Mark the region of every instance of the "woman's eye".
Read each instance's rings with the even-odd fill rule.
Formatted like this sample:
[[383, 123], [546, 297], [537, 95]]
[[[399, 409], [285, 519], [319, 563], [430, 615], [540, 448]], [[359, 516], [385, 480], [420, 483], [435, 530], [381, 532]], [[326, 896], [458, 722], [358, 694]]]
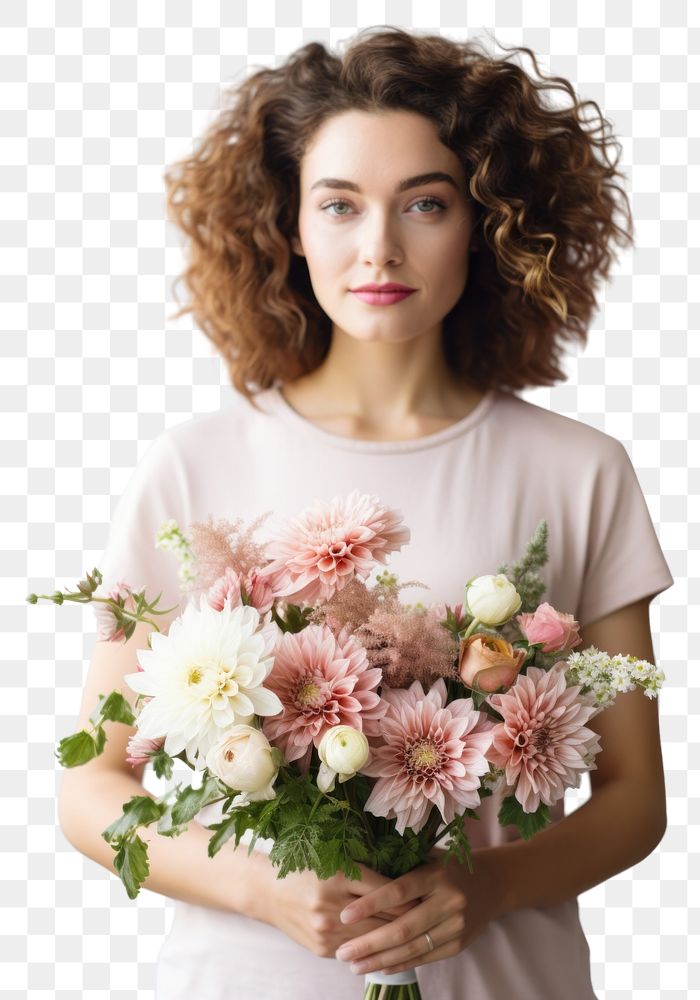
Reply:
[[[341, 217], [350, 213], [345, 212], [326, 212], [327, 209], [336, 208], [351, 208], [348, 202], [342, 199], [335, 199], [321, 206], [321, 210], [334, 217]], [[425, 197], [413, 203], [410, 207], [413, 208], [420, 205], [425, 205], [434, 206], [442, 210], [446, 207], [442, 201], [433, 197]], [[421, 211], [417, 214], [439, 214], [434, 212]]]

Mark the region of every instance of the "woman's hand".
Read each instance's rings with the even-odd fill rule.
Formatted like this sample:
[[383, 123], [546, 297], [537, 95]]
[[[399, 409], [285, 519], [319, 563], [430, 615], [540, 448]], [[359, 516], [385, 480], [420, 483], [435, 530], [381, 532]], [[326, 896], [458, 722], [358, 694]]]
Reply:
[[[393, 973], [456, 955], [481, 933], [490, 921], [506, 913], [512, 907], [506, 896], [498, 848], [473, 849], [473, 873], [453, 858], [445, 865], [439, 858], [444, 852], [435, 848], [429, 853], [435, 859], [355, 900], [343, 915], [344, 920], [348, 914], [352, 922], [344, 925], [356, 929], [356, 935], [350, 943], [338, 951], [336, 958], [352, 962], [351, 970], [358, 973], [373, 971]], [[363, 929], [366, 920], [381, 911], [417, 902], [403, 915], [368, 932]], [[425, 934], [428, 930], [435, 947], [430, 951]]]
[[361, 864], [357, 865], [362, 873], [362, 880], [349, 880], [341, 872], [327, 880], [320, 880], [313, 871], [292, 872], [282, 879], [277, 878], [277, 870], [263, 852], [258, 852], [262, 875], [257, 882], [256, 898], [249, 911], [251, 916], [278, 927], [289, 937], [319, 956], [333, 958], [338, 948], [359, 933], [369, 933], [383, 927], [395, 918], [409, 912], [417, 903], [409, 902], [373, 907], [372, 916], [346, 927], [340, 920], [340, 913], [347, 905], [368, 894], [376, 891], [392, 881]]

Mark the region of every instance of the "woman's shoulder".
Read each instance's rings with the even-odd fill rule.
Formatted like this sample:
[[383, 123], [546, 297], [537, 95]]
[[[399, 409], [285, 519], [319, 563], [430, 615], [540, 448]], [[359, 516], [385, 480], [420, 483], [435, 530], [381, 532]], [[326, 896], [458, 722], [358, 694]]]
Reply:
[[165, 429], [160, 436], [181, 453], [196, 454], [201, 450], [209, 452], [212, 448], [225, 447], [229, 450], [238, 442], [242, 442], [248, 439], [248, 432], [255, 427], [257, 421], [263, 418], [267, 409], [266, 402], [272, 390], [263, 390], [254, 397], [260, 407], [260, 411], [241, 393], [229, 386], [219, 408], [208, 412], [195, 414]]
[[506, 441], [515, 449], [523, 449], [534, 458], [538, 457], [552, 460], [569, 455], [582, 461], [587, 458], [606, 461], [614, 459], [624, 447], [619, 440], [612, 435], [580, 419], [572, 417], [525, 399], [514, 393], [496, 389], [497, 404], [493, 410], [495, 430], [502, 433]]

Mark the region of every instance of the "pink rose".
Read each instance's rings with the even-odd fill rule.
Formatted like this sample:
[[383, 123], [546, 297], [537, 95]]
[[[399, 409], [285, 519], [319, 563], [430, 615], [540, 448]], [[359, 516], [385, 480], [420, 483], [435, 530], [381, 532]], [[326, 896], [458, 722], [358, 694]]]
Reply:
[[543, 642], [542, 651], [546, 653], [556, 651], [563, 651], [574, 647], [582, 642], [579, 633], [579, 624], [571, 614], [559, 612], [548, 603], [544, 602], [532, 613], [525, 613], [515, 616], [522, 633], [530, 644]]

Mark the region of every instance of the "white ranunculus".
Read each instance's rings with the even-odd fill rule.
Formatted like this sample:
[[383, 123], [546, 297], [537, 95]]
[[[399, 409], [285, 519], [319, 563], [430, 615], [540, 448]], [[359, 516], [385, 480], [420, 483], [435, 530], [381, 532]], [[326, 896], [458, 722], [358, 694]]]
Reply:
[[317, 784], [321, 791], [328, 792], [334, 787], [336, 775], [341, 783], [349, 779], [367, 762], [369, 755], [369, 743], [364, 733], [348, 725], [337, 725], [327, 730], [320, 743], [318, 750], [320, 762]]
[[495, 627], [506, 623], [520, 609], [522, 601], [514, 585], [510, 582], [505, 574], [478, 576], [466, 586], [465, 600], [470, 613], [484, 625]]
[[236, 725], [206, 754], [206, 764], [210, 771], [232, 789], [245, 793], [248, 801], [274, 798], [276, 794], [273, 787], [279, 769], [275, 761], [273, 749], [266, 736], [257, 728], [247, 725]]

